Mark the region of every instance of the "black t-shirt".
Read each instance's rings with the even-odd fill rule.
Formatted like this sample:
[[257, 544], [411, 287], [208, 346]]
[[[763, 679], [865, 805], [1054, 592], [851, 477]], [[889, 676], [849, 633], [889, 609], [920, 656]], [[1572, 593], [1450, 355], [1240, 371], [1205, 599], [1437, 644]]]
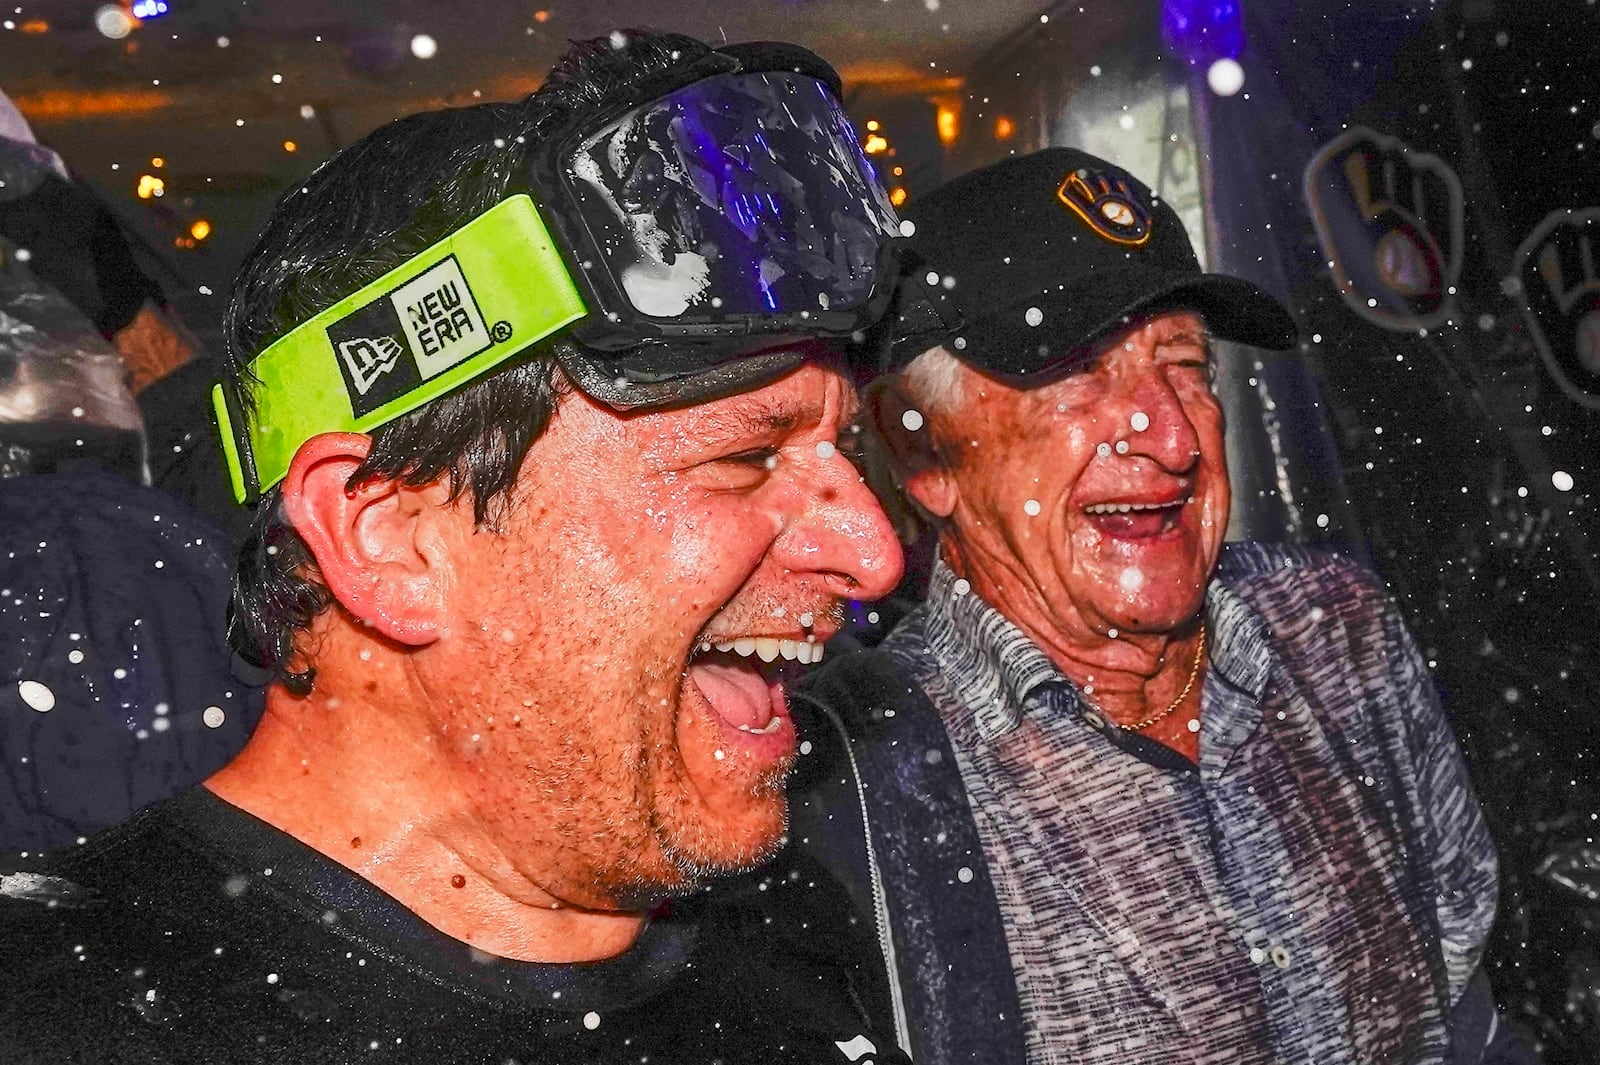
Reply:
[[868, 933], [828, 875], [790, 851], [757, 875], [727, 881], [678, 902], [652, 920], [631, 949], [614, 959], [580, 964], [540, 964], [492, 958], [436, 931], [368, 882], [199, 787], [28, 870], [0, 878], [0, 1061], [20, 1063], [318, 1063], [351, 1062], [484, 1063], [853, 1063], [906, 1061], [867, 1015], [880, 992], [881, 963]]

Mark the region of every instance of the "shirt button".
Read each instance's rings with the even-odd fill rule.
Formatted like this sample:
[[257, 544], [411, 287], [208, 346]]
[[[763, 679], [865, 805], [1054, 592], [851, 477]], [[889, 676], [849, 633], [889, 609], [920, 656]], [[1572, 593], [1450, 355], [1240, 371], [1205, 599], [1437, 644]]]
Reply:
[[1249, 956], [1252, 963], [1259, 965], [1263, 963], [1267, 957], [1266, 951], [1259, 947], [1252, 947], [1249, 952]]
[[1103, 718], [1098, 714], [1092, 711], [1086, 711], [1083, 715], [1084, 720], [1095, 729], [1102, 729], [1106, 726]]
[[1291, 956], [1288, 950], [1281, 944], [1272, 947], [1270, 953], [1271, 960], [1275, 966], [1281, 970], [1287, 970], [1291, 964]]

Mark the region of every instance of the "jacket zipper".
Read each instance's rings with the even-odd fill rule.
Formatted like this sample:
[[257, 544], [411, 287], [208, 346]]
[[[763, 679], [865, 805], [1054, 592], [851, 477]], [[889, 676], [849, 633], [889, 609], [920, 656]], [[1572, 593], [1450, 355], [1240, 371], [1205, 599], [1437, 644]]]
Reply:
[[886, 895], [876, 854], [862, 779], [851, 742], [841, 720], [831, 708], [815, 700], [807, 700], [824, 712], [839, 734], [849, 761], [862, 821], [874, 910], [874, 921], [887, 970], [897, 1040], [909, 1059], [912, 1053], [904, 996], [890, 926]]

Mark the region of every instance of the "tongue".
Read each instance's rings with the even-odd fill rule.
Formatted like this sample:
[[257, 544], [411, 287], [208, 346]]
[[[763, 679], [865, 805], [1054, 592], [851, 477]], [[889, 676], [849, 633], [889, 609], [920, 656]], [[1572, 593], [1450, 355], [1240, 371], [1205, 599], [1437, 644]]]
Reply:
[[689, 666], [688, 676], [717, 714], [731, 725], [757, 729], [767, 726], [774, 715], [772, 694], [767, 682], [754, 666], [701, 660]]
[[1142, 538], [1155, 536], [1162, 531], [1169, 516], [1168, 509], [1161, 509], [1089, 516], [1092, 523], [1105, 535], [1123, 538]]

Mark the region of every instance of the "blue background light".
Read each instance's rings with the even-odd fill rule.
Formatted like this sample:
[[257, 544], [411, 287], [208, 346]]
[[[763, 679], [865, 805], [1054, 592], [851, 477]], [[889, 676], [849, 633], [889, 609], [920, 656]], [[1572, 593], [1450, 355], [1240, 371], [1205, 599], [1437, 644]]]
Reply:
[[1207, 65], [1221, 58], [1238, 59], [1244, 48], [1242, 0], [1164, 0], [1162, 18], [1163, 37], [1167, 44], [1191, 65]]

